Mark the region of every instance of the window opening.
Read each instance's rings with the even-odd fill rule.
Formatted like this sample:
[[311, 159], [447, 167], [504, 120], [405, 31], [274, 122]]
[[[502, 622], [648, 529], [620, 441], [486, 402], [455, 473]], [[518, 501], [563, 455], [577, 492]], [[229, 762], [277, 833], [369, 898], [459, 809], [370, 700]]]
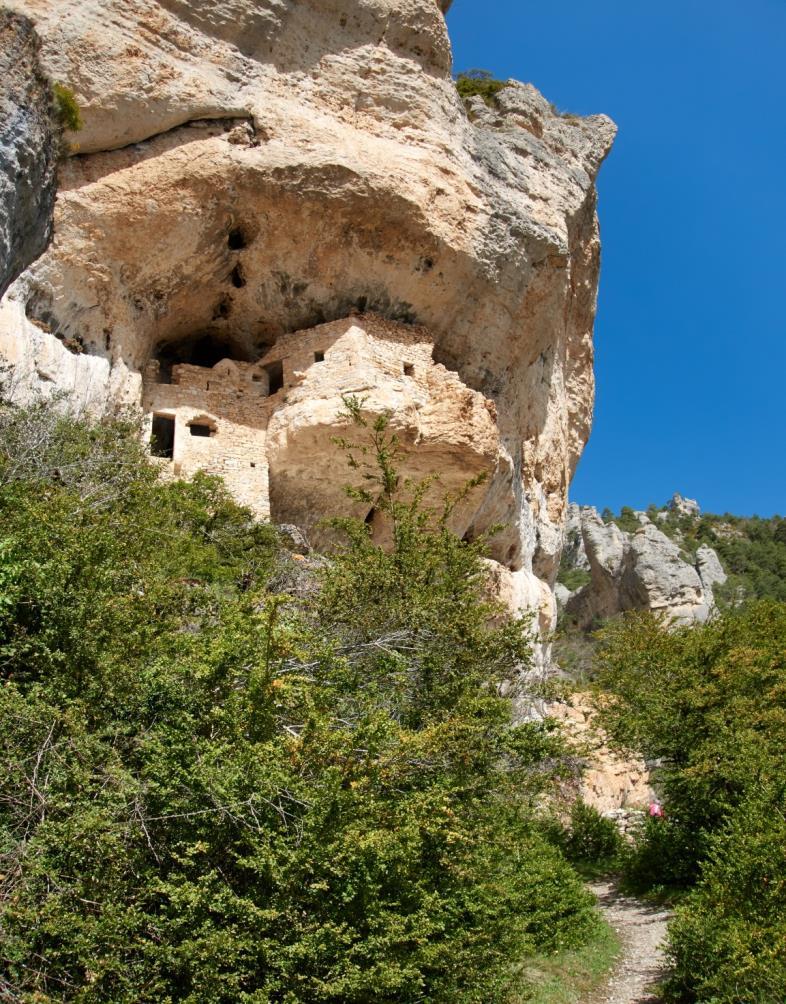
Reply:
[[323, 351], [315, 351], [314, 356], [314, 361], [318, 363], [324, 361], [325, 356]]
[[214, 430], [208, 424], [194, 423], [189, 423], [189, 429], [191, 436], [197, 437], [208, 438], [212, 435]]
[[404, 375], [409, 376], [414, 376], [414, 365], [410, 363], [405, 362], [403, 365], [403, 369]]
[[173, 460], [175, 435], [175, 418], [167, 416], [153, 415], [152, 428], [150, 444], [152, 456]]

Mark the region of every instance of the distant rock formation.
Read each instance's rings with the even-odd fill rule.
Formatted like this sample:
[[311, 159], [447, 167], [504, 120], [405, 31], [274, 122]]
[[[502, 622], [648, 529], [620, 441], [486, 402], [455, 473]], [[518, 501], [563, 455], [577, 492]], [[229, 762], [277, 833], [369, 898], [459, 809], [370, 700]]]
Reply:
[[698, 501], [684, 497], [678, 493], [675, 493], [667, 504], [667, 510], [680, 515], [695, 517], [700, 515], [700, 509]]
[[[491, 552], [513, 609], [537, 608], [543, 621], [553, 622], [552, 588], [559, 563], [569, 482], [588, 436], [593, 404], [592, 340], [599, 261], [595, 177], [616, 133], [609, 118], [562, 116], [532, 86], [509, 82], [490, 108], [476, 98], [468, 114], [455, 88], [443, 0], [202, 0], [12, 0], [35, 21], [46, 72], [74, 89], [84, 122], [78, 153], [61, 167], [54, 243], [12, 286], [0, 304], [0, 352], [15, 368], [17, 397], [65, 390], [79, 407], [97, 411], [122, 403], [142, 408], [165, 444], [173, 427], [174, 445], [160, 450], [173, 475], [203, 465], [228, 474], [244, 503], [308, 530], [347, 502], [337, 487], [349, 474], [331, 439], [347, 429], [339, 415], [341, 392], [367, 394], [371, 411], [389, 408], [413, 453], [413, 471], [440, 473], [450, 489], [460, 474], [488, 473], [456, 527], [470, 538], [500, 523]], [[325, 324], [344, 323], [340, 347], [317, 347]], [[277, 362], [292, 368], [285, 387], [264, 366]], [[405, 348], [414, 337], [428, 358], [410, 359]], [[381, 338], [375, 318], [389, 325]]]
[[56, 186], [56, 171], [58, 144], [52, 113], [53, 94], [39, 64], [39, 43], [31, 22], [28, 18], [0, 9], [0, 297], [4, 294], [11, 282], [45, 250], [51, 235]]
[[[568, 544], [563, 559], [569, 568], [588, 569], [590, 579], [583, 587], [571, 592], [562, 587], [558, 596], [565, 612], [581, 626], [586, 627], [627, 610], [648, 610], [664, 614], [674, 625], [707, 620], [714, 607], [713, 587], [726, 581], [726, 575], [714, 550], [706, 545], [699, 546], [693, 563], [688, 561], [678, 545], [642, 512], [634, 513], [641, 525], [634, 532], [625, 532], [614, 521], [604, 522], [595, 508], [570, 505], [567, 525]], [[675, 495], [669, 508], [685, 515], [697, 516], [699, 511], [697, 504]], [[682, 507], [677, 509], [676, 499]]]

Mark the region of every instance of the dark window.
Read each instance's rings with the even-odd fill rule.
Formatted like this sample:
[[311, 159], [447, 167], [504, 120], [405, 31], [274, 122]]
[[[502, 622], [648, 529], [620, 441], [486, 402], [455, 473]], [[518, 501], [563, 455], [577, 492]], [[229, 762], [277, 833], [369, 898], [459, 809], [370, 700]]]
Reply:
[[315, 351], [314, 356], [314, 362], [320, 362], [324, 361], [325, 356], [323, 351]]
[[152, 425], [152, 431], [150, 443], [152, 455], [172, 460], [174, 452], [175, 428], [175, 419], [167, 416], [154, 415]]
[[214, 431], [208, 424], [192, 423], [189, 426], [191, 436], [200, 437], [210, 437]]
[[414, 376], [414, 365], [410, 363], [403, 363], [403, 369], [404, 375], [410, 376]]
[[269, 395], [273, 395], [282, 388], [284, 384], [283, 373], [283, 363], [280, 361], [269, 363], [264, 368], [267, 373], [269, 382], [268, 389]]
[[252, 375], [252, 381], [255, 382], [261, 382], [261, 375], [257, 373]]

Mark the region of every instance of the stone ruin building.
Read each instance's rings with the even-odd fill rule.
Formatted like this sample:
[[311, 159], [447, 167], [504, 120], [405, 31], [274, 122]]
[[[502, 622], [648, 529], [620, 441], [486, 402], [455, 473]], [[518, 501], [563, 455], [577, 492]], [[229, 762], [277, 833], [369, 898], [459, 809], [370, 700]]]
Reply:
[[[258, 361], [229, 358], [230, 345], [208, 334], [162, 347], [144, 369], [142, 398], [146, 437], [165, 474], [179, 479], [201, 471], [221, 476], [236, 499], [263, 518], [297, 523], [320, 537], [319, 519], [348, 509], [342, 486], [353, 479], [334, 442], [345, 395], [357, 396], [374, 415], [389, 411], [405, 447], [401, 460], [403, 474], [416, 478], [439, 475], [431, 495], [457, 491], [469, 477], [492, 472], [498, 461], [499, 448], [495, 406], [487, 397], [464, 386], [458, 376], [432, 360], [433, 340], [425, 328], [388, 321], [376, 314], [363, 314], [283, 335]], [[455, 530], [467, 533], [474, 510], [470, 501], [455, 513]], [[373, 524], [374, 513], [361, 513]]]

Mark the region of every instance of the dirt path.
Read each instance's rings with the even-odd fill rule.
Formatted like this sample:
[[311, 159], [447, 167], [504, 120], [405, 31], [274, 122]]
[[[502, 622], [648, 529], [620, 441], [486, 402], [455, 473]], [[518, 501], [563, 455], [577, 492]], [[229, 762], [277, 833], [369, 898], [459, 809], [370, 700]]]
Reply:
[[662, 945], [670, 913], [664, 909], [652, 906], [620, 893], [611, 882], [598, 882], [590, 887], [597, 897], [605, 917], [621, 937], [623, 948], [620, 959], [608, 982], [588, 999], [584, 1004], [658, 1004], [659, 998], [651, 991], [651, 986], [663, 974], [664, 960]]

